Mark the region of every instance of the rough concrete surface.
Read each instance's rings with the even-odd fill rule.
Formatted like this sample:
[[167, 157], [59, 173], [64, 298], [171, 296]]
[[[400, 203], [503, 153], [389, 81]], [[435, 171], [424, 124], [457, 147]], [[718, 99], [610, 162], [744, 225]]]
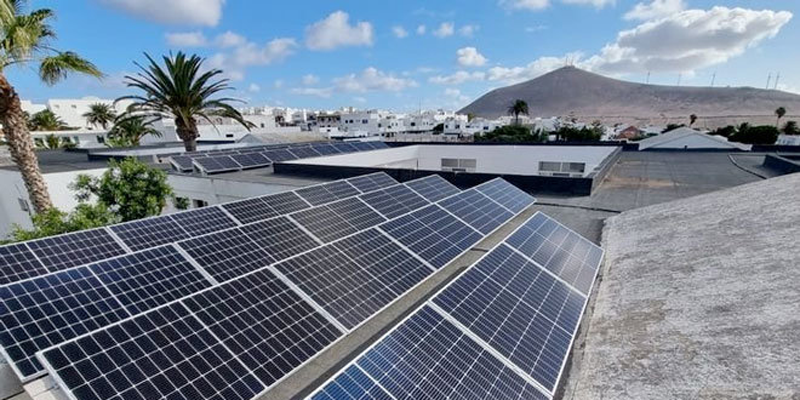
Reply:
[[603, 238], [606, 255], [593, 313], [584, 323], [585, 341], [576, 344], [582, 355], [565, 385], [564, 399], [800, 399], [800, 311], [800, 207], [800, 173], [704, 195], [626, 212], [607, 220]]

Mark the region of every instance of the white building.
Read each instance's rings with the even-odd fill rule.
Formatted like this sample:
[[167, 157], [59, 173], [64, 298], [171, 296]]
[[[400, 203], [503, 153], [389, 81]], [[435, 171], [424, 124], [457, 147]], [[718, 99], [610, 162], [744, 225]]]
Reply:
[[93, 97], [85, 97], [80, 99], [50, 99], [44, 104], [36, 104], [29, 101], [22, 100], [22, 109], [32, 115], [45, 109], [52, 111], [58, 117], [69, 127], [91, 130], [95, 130], [102, 129], [102, 127], [92, 125], [88, 123], [83, 115], [90, 110], [90, 106], [94, 104], [107, 104], [113, 106], [117, 114], [122, 114], [131, 103], [131, 101], [122, 101], [115, 104], [114, 100], [104, 99]]
[[794, 146], [800, 146], [800, 135], [790, 135], [780, 134], [775, 144], [777, 145]]

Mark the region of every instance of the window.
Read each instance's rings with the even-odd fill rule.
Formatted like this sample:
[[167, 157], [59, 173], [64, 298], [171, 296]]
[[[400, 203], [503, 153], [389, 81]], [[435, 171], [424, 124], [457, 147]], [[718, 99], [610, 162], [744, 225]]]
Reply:
[[368, 122], [368, 120], [367, 119], [363, 119], [362, 122], [362, 124], [367, 124]]
[[204, 200], [195, 199], [191, 202], [193, 202], [193, 207], [196, 208], [202, 208], [208, 206], [208, 202]]
[[441, 164], [442, 170], [446, 171], [469, 172], [474, 172], [476, 169], [477, 163], [476, 159], [461, 159], [441, 158]]
[[22, 211], [24, 212], [28, 212], [30, 211], [30, 207], [27, 200], [20, 198], [18, 198], [18, 201]]
[[96, 138], [98, 143], [100, 144], [104, 144], [105, 142], [105, 137], [103, 136], [97, 136]]
[[265, 123], [261, 122], [263, 123], [260, 124], [261, 128], [265, 128]]

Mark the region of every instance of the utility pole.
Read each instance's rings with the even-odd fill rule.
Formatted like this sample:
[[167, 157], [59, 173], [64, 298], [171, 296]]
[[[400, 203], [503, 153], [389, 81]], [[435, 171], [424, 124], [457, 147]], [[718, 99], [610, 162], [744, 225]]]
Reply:
[[647, 74], [646, 80], [646, 84], [649, 84], [651, 73], [651, 71], [648, 71]]
[[682, 73], [679, 73], [677, 84], [677, 86], [680, 86], [681, 84], [682, 77]]
[[714, 87], [715, 83], [716, 73], [716, 71], [715, 71], [712, 76], [711, 83], [710, 87]]
[[775, 79], [774, 85], [774, 89], [776, 90], [778, 89], [778, 85], [780, 78], [780, 73], [778, 73]]
[[765, 89], [769, 89], [772, 77], [772, 74], [770, 73], [769, 72], [768, 77], [767, 83]]

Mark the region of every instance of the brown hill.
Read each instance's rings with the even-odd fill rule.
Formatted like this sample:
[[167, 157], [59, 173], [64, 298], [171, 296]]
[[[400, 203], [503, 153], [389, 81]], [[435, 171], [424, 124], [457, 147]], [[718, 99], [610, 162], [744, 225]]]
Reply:
[[656, 122], [678, 118], [684, 119], [693, 113], [708, 121], [718, 120], [730, 123], [748, 119], [767, 120], [779, 106], [785, 107], [790, 115], [800, 114], [800, 95], [774, 90], [767, 90], [748, 87], [685, 87], [644, 84], [623, 81], [609, 78], [573, 67], [564, 67], [529, 81], [491, 91], [459, 111], [487, 118], [494, 118], [507, 114], [507, 108], [516, 98], [528, 102], [531, 117], [566, 116], [572, 114], [581, 119], [617, 120], [621, 122], [634, 120]]

